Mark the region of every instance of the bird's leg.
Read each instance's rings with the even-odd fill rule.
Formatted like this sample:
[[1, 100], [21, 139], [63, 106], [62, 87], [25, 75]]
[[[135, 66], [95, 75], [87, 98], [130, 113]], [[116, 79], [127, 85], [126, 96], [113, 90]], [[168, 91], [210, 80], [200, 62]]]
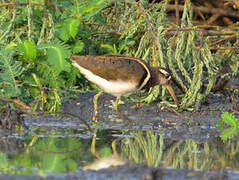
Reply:
[[96, 134], [94, 134], [92, 138], [91, 149], [91, 153], [99, 159], [101, 158], [99, 154], [97, 153], [95, 148], [96, 142]]
[[97, 116], [98, 112], [98, 107], [97, 102], [98, 104], [98, 98], [105, 92], [101, 91], [95, 95], [94, 98], [93, 103], [94, 101], [94, 115], [92, 119], [94, 121], [96, 121]]
[[114, 104], [114, 110], [117, 111], [118, 111], [118, 105], [120, 98], [120, 96], [117, 96]]
[[113, 141], [111, 144], [113, 153], [113, 155], [117, 155], [117, 150], [116, 145], [118, 138], [114, 140]]

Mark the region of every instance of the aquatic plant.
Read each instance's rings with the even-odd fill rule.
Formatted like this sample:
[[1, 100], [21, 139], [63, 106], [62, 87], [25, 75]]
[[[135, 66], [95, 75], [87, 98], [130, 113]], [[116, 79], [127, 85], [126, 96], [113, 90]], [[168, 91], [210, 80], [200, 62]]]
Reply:
[[220, 131], [220, 135], [221, 139], [225, 141], [232, 138], [239, 133], [239, 121], [235, 116], [234, 114], [227, 112], [222, 112], [221, 119], [222, 120], [218, 121], [216, 125], [219, 131]]

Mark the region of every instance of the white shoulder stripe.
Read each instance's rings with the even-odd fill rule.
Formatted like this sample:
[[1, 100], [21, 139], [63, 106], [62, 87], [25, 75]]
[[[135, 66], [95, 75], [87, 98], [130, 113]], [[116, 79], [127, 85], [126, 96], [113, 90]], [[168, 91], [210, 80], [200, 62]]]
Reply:
[[139, 88], [139, 90], [143, 88], [147, 83], [149, 80], [151, 76], [149, 69], [144, 63], [138, 60], [136, 61], [141, 64], [147, 72], [147, 75], [142, 83]]
[[141, 89], [146, 85], [149, 80], [151, 76], [150, 71], [146, 64], [139, 59], [137, 58], [131, 57], [119, 56], [119, 59], [128, 59], [136, 61], [144, 67], [144, 68], [147, 72], [147, 76], [146, 77], [138, 89], [140, 90]]

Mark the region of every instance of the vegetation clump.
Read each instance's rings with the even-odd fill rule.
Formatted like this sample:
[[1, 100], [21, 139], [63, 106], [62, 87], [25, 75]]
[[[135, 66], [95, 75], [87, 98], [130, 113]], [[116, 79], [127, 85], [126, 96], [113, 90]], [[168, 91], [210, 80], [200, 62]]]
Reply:
[[[216, 25], [194, 25], [195, 17], [193, 13], [200, 11], [204, 13], [206, 9], [199, 9], [188, 0], [181, 4], [175, 6], [176, 22], [169, 20], [169, 13], [173, 8], [171, 1], [149, 2], [145, 0], [135, 1], [96, 0], [68, 1], [31, 1], [21, 2], [16, 1], [10, 2], [1, 0], [0, 10], [0, 97], [14, 99], [18, 99], [28, 105], [34, 110], [38, 109], [48, 111], [58, 111], [63, 100], [76, 92], [76, 85], [80, 86], [80, 91], [91, 88], [74, 67], [70, 64], [69, 57], [72, 54], [90, 55], [117, 54], [142, 58], [153, 65], [168, 68], [172, 74], [175, 83], [181, 91], [181, 109], [193, 108], [195, 104], [202, 101], [212, 90], [218, 78], [226, 78], [237, 75], [238, 69], [238, 50], [239, 45], [238, 32], [238, 24], [234, 23], [226, 28]], [[143, 101], [148, 103], [156, 99], [160, 95], [165, 99], [165, 90], [160, 87], [155, 87]], [[2, 107], [6, 104], [1, 102]]]

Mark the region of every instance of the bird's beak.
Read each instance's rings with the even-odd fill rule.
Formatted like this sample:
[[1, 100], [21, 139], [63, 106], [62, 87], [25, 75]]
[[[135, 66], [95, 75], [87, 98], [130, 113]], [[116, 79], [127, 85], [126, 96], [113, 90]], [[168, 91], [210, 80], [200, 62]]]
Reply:
[[175, 103], [179, 108], [179, 103], [172, 88], [170, 84], [166, 85], [165, 86], [169, 92]]

